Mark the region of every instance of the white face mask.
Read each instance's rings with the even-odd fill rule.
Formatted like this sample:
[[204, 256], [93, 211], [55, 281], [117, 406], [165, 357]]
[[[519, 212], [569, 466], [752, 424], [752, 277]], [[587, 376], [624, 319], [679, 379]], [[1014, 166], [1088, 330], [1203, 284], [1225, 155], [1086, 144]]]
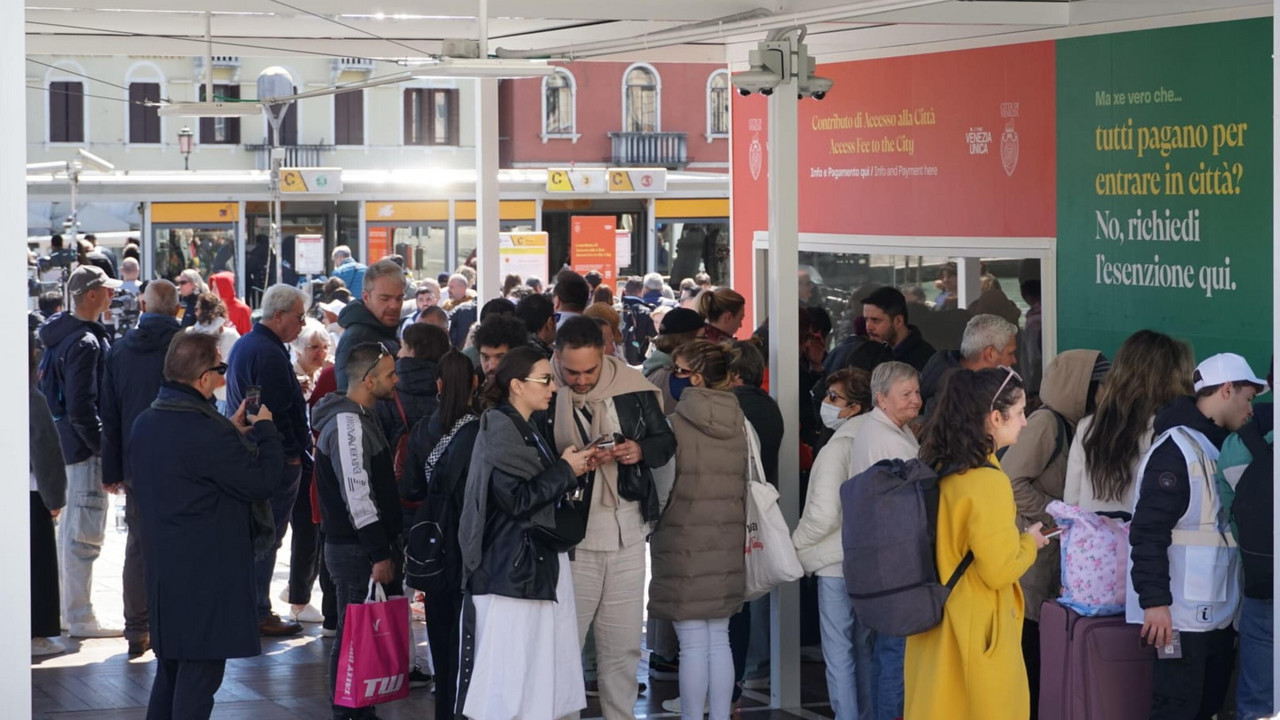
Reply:
[[820, 407], [820, 414], [823, 424], [828, 428], [832, 430], [836, 430], [844, 424], [849, 418], [838, 417], [844, 409], [830, 403], [823, 402]]

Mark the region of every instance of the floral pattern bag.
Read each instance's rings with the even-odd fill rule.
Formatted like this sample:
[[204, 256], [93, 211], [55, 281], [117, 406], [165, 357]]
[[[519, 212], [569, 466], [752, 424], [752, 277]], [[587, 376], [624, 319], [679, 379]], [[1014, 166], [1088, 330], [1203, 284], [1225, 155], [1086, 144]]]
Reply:
[[1129, 523], [1100, 515], [1060, 501], [1053, 501], [1045, 510], [1064, 530], [1060, 536], [1062, 593], [1056, 602], [1084, 616], [1102, 616], [1123, 614], [1125, 606], [1126, 579], [1128, 552]]

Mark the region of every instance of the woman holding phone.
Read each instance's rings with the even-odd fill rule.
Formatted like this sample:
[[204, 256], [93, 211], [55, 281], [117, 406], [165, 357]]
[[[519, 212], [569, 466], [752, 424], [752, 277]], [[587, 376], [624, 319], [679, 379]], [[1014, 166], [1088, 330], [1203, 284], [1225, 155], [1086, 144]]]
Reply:
[[484, 390], [486, 409], [482, 416], [468, 474], [459, 534], [464, 590], [469, 594], [463, 610], [462, 646], [457, 707], [466, 718], [556, 718], [574, 713], [586, 707], [572, 576], [567, 553], [556, 544], [557, 513], [579, 487], [578, 477], [589, 471], [594, 450], [566, 448], [557, 459], [550, 443], [529, 421], [534, 412], [547, 411], [556, 387], [551, 365], [537, 349], [525, 346], [506, 354]]
[[940, 476], [935, 555], [939, 578], [949, 578], [971, 553], [972, 563], [959, 579], [943, 608], [943, 621], [929, 631], [907, 638], [905, 665], [905, 720], [1026, 720], [1029, 716], [1029, 690], [1021, 643], [1024, 603], [1018, 580], [1033, 563], [1038, 549], [1048, 543], [1037, 522], [1021, 535], [1017, 528], [1017, 510], [1010, 482], [994, 453], [1014, 443], [1025, 426], [1025, 398], [1021, 378], [1010, 368], [973, 371], [958, 369], [949, 376], [924, 432], [919, 459], [937, 469]]

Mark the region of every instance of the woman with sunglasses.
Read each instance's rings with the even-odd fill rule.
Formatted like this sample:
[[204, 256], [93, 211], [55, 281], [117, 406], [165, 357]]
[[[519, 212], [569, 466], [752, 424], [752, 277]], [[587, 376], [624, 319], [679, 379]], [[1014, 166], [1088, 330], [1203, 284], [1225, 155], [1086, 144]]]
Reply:
[[[224, 300], [214, 293], [205, 293], [197, 296], [196, 310], [193, 316], [195, 322], [185, 331], [203, 333], [218, 337], [221, 357], [229, 359], [232, 348], [241, 336], [230, 322]], [[226, 398], [226, 389], [224, 385], [214, 390], [218, 411], [225, 414]]]
[[1026, 720], [1029, 716], [1029, 690], [1021, 646], [1024, 600], [1018, 581], [1035, 560], [1037, 550], [1049, 543], [1036, 522], [1024, 534], [1017, 530], [1017, 510], [1010, 481], [996, 456], [996, 450], [1014, 444], [1025, 425], [1025, 395], [1020, 377], [1010, 368], [975, 370], [957, 369], [947, 378], [924, 432], [919, 459], [937, 469], [940, 476], [935, 555], [939, 577], [949, 579], [970, 553], [973, 561], [959, 579], [944, 606], [940, 625], [907, 639], [905, 668], [905, 720]]
[[505, 356], [485, 388], [483, 399], [488, 408], [482, 415], [468, 473], [459, 534], [463, 586], [468, 598], [464, 604], [457, 709], [468, 718], [557, 718], [574, 713], [586, 707], [572, 578], [568, 556], [553, 540], [558, 506], [579, 487], [578, 478], [588, 472], [593, 450], [568, 448], [556, 458], [551, 444], [531, 422], [532, 414], [547, 411], [556, 387], [550, 362], [537, 350], [528, 346], [514, 349]]
[[688, 380], [671, 419], [677, 441], [676, 478], [665, 509], [651, 540], [652, 570], [649, 599], [649, 615], [674, 622], [680, 646], [679, 685], [684, 720], [700, 719], [703, 715], [703, 698], [709, 698], [710, 720], [729, 719], [736, 675], [729, 642], [729, 619], [742, 608], [745, 585], [743, 534], [749, 462], [748, 425], [733, 392], [730, 366], [735, 350], [699, 339], [679, 347], [673, 355], [673, 378]]
[[180, 321], [183, 327], [193, 326], [197, 322], [198, 300], [200, 296], [211, 292], [198, 270], [188, 268], [179, 273], [175, 279], [174, 283], [179, 293], [179, 299], [183, 309]]

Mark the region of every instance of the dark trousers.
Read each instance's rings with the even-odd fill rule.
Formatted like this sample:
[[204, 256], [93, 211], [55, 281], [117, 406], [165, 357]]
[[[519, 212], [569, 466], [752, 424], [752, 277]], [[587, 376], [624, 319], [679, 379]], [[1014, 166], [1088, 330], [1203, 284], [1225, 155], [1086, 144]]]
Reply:
[[126, 486], [125, 516], [128, 530], [126, 541], [122, 582], [123, 592], [123, 607], [125, 623], [124, 632], [125, 639], [131, 642], [139, 641], [149, 635], [147, 594], [143, 545], [144, 533], [141, 511], [136, 500], [136, 494]]
[[435, 720], [453, 720], [457, 694], [457, 681], [460, 647], [460, 628], [463, 597], [461, 589], [450, 592], [428, 593], [424, 603], [426, 626], [435, 673]]
[[1210, 720], [1223, 707], [1235, 662], [1235, 631], [1229, 628], [1207, 632], [1180, 632], [1182, 659], [1155, 659], [1153, 675], [1153, 695], [1150, 720]]
[[745, 677], [748, 651], [751, 634], [751, 618], [750, 603], [743, 603], [741, 610], [730, 618], [729, 629], [729, 640], [734, 669], [735, 686], [733, 693], [733, 702], [740, 698], [742, 691], [741, 683]]
[[258, 601], [257, 606], [258, 616], [261, 621], [271, 615], [270, 588], [278, 552], [287, 529], [297, 495], [302, 472], [301, 465], [286, 465], [284, 477], [278, 492], [269, 499], [275, 525], [275, 541], [272, 549], [261, 557], [255, 559], [254, 569], [256, 589]]
[[214, 704], [214, 696], [222, 684], [226, 660], [199, 661], [159, 659], [156, 664], [156, 672], [147, 712], [146, 720], [204, 720], [210, 717]]
[[1038, 622], [1029, 620], [1024, 620], [1022, 635], [1022, 645], [1030, 692], [1030, 711], [1029, 720], [1037, 720], [1040, 683], [1040, 636]]
[[337, 603], [334, 583], [328, 569], [324, 554], [324, 535], [322, 531], [317, 538], [320, 550], [318, 559], [320, 567], [319, 572], [319, 580], [321, 591], [321, 611], [324, 617], [322, 628], [331, 629], [336, 629], [337, 623]]
[[31, 629], [31, 637], [56, 637], [60, 635], [60, 603], [56, 540], [54, 523], [50, 511], [44, 504], [38, 492], [32, 491], [30, 495]]
[[312, 473], [305, 473], [301, 476], [291, 520], [293, 531], [291, 545], [291, 555], [288, 590], [289, 602], [296, 605], [304, 605], [310, 603], [313, 588], [322, 566], [320, 536], [319, 526], [312, 521], [312, 506], [310, 492], [313, 481]]
[[[372, 563], [363, 547], [358, 544], [337, 544], [327, 543], [324, 550], [325, 560], [334, 584], [334, 595], [336, 602], [336, 634], [332, 642], [328, 671], [330, 698], [334, 692], [345, 626], [345, 611], [348, 604], [364, 602], [367, 596], [372, 572]], [[332, 705], [333, 718], [361, 718], [374, 716], [374, 709], [370, 707], [355, 709]], [[388, 597], [402, 594], [402, 581], [398, 578], [382, 587]]]

